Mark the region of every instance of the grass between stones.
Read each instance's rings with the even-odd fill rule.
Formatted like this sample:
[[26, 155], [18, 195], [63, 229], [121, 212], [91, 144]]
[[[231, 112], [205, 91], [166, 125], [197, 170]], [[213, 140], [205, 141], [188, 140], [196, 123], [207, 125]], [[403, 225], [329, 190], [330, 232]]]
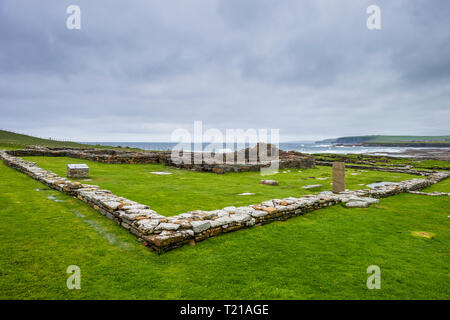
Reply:
[[357, 162], [364, 161], [370, 162], [374, 165], [378, 166], [382, 166], [389, 165], [387, 166], [398, 165], [408, 165], [412, 166], [412, 169], [419, 170], [430, 168], [441, 168], [446, 170], [450, 170], [450, 161], [440, 160], [432, 160], [409, 158], [401, 158], [381, 156], [377, 156], [358, 154], [337, 154], [322, 153], [318, 154], [314, 154], [316, 160], [329, 162], [346, 160], [347, 164], [363, 166], [367, 166], [367, 164], [362, 164]]
[[420, 191], [429, 193], [430, 192], [441, 192], [450, 193], [450, 179], [447, 179], [437, 184], [435, 184], [429, 187], [422, 190]]
[[[24, 159], [36, 162], [41, 168], [50, 170], [63, 177], [66, 177], [66, 166], [70, 163], [86, 163], [90, 168], [90, 180], [84, 183], [97, 185], [116, 194], [149, 206], [160, 214], [170, 216], [194, 210], [214, 210], [229, 206], [244, 206], [275, 198], [298, 197], [331, 189], [331, 167], [324, 167], [320, 166], [315, 169], [299, 169], [281, 170], [278, 174], [267, 176], [261, 176], [259, 172], [231, 173], [220, 175], [212, 173], [203, 173], [177, 169], [158, 164], [107, 164], [79, 159], [73, 159], [65, 157], [24, 157]], [[348, 189], [364, 189], [366, 184], [378, 181], [390, 181], [394, 182], [420, 177], [412, 175], [372, 171], [359, 172], [348, 168], [346, 180]], [[273, 179], [279, 181], [279, 186], [271, 186], [258, 184], [261, 179]], [[301, 187], [322, 183], [322, 187], [307, 190]], [[170, 172], [172, 175], [155, 175], [150, 172]], [[241, 193], [255, 193], [252, 195], [241, 196]], [[83, 178], [71, 180], [83, 182]], [[329, 176], [327, 180], [316, 179]]]
[[[35, 191], [44, 188], [42, 184], [6, 166], [0, 162], [0, 299], [188, 299], [450, 299], [448, 270], [450, 235], [448, 212], [450, 201], [448, 197], [430, 197], [408, 194], [403, 194], [388, 198], [366, 209], [348, 209], [339, 205], [315, 211], [304, 216], [219, 236], [200, 243], [193, 247], [188, 246], [168, 252], [160, 256], [141, 245], [134, 236], [80, 201], [52, 190]], [[81, 290], [67, 290], [66, 285], [68, 265], [78, 265], [81, 269]], [[366, 286], [368, 265], [378, 265], [381, 269], [381, 290], [368, 290]], [[418, 230], [435, 234], [431, 239], [414, 236], [410, 233]], [[132, 172], [125, 183], [127, 187], [133, 185]], [[212, 207], [221, 207], [217, 201]], [[63, 202], [55, 202], [53, 196]]]

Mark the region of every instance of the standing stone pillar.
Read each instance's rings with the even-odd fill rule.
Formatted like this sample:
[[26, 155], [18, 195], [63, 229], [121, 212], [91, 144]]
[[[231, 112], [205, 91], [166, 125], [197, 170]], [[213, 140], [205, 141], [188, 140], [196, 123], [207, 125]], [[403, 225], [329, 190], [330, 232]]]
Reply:
[[333, 162], [332, 171], [333, 182], [332, 189], [333, 193], [337, 193], [345, 191], [345, 166], [344, 162]]

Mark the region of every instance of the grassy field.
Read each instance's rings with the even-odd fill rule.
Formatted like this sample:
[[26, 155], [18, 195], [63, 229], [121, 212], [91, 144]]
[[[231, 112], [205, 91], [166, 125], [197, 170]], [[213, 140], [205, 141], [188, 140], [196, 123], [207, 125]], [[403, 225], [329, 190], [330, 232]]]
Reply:
[[61, 141], [46, 139], [39, 138], [27, 135], [15, 133], [10, 131], [0, 130], [0, 148], [5, 149], [22, 148], [28, 145], [39, 145], [53, 147], [81, 147], [86, 146], [75, 142], [65, 141]]
[[437, 184], [435, 184], [429, 187], [422, 190], [424, 192], [441, 192], [450, 193], [450, 179], [447, 179]]
[[[143, 246], [127, 231], [78, 200], [52, 190], [35, 191], [44, 188], [42, 184], [0, 163], [0, 299], [294, 299], [450, 299], [449, 255], [450, 231], [448, 218], [450, 201], [448, 197], [432, 197], [404, 194], [381, 200], [380, 204], [364, 209], [349, 209], [339, 205], [315, 211], [304, 216], [211, 238], [192, 247], [186, 246], [159, 256]], [[366, 289], [366, 268], [372, 264], [381, 267], [381, 290]], [[78, 265], [81, 270], [81, 290], [67, 290], [66, 285], [68, 265]], [[430, 239], [413, 236], [414, 231], [430, 232], [436, 235]], [[134, 182], [135, 176], [131, 176], [118, 194], [123, 194]], [[94, 179], [100, 179], [99, 167], [93, 167]], [[170, 188], [159, 183], [171, 175], [154, 182], [162, 188]], [[435, 185], [448, 189], [448, 181]], [[314, 175], [330, 173], [320, 168]], [[154, 191], [153, 183], [149, 183], [149, 193]], [[276, 177], [284, 184], [283, 173]], [[179, 196], [186, 197], [183, 191], [175, 191]], [[221, 207], [219, 200], [210, 207]], [[191, 191], [191, 206], [196, 203]], [[281, 192], [281, 187], [269, 192]], [[62, 164], [65, 159], [54, 159]]]
[[[69, 141], [61, 141], [48, 139], [44, 139], [22, 134], [12, 132], [3, 130], [0, 130], [0, 150], [8, 150], [25, 148], [27, 146], [33, 145], [37, 145], [49, 147], [80, 147], [111, 148], [116, 148], [114, 147], [105, 146], [99, 145], [90, 145]], [[134, 148], [130, 150], [135, 150]]]
[[[174, 215], [193, 210], [214, 210], [233, 205], [237, 206], [255, 204], [270, 199], [304, 195], [327, 190], [331, 190], [331, 167], [320, 167], [303, 170], [293, 169], [288, 172], [282, 169], [279, 174], [262, 177], [259, 172], [233, 173], [222, 175], [181, 170], [159, 164], [107, 164], [84, 160], [61, 157], [24, 157], [24, 159], [36, 162], [40, 167], [54, 172], [61, 176], [66, 176], [66, 166], [70, 163], [86, 163], [90, 168], [91, 181], [75, 180], [86, 183], [98, 185], [116, 194], [147, 205], [159, 213], [167, 216]], [[378, 181], [390, 181], [395, 182], [418, 177], [412, 175], [370, 171], [359, 172], [349, 169], [347, 173], [347, 188], [352, 189], [363, 189], [366, 184]], [[261, 179], [274, 179], [279, 181], [279, 186], [271, 186], [258, 184]], [[300, 187], [314, 184], [322, 184], [322, 187], [314, 189], [304, 189]], [[171, 175], [157, 175], [150, 173], [160, 171], [171, 172]], [[237, 194], [249, 192], [255, 195], [242, 196]], [[320, 180], [316, 178], [330, 177], [326, 180]]]
[[[422, 169], [428, 169], [441, 168], [438, 170], [450, 170], [450, 161], [440, 160], [432, 160], [409, 158], [394, 157], [382, 156], [366, 155], [362, 154], [342, 154], [322, 153], [320, 154], [313, 154], [316, 160], [332, 162], [333, 161], [343, 161], [347, 163], [356, 165], [362, 161], [369, 162], [376, 166], [408, 165], [412, 166], [414, 170], [415, 169], [421, 170]], [[367, 164], [359, 164], [362, 166], [367, 166]]]

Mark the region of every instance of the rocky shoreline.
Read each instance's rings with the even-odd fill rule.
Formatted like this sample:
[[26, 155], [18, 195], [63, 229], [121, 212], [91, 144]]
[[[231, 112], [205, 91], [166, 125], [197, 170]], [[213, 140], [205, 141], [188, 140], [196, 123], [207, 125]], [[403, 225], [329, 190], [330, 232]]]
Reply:
[[437, 160], [450, 161], [450, 147], [446, 147], [444, 148], [427, 148], [407, 149], [401, 152], [385, 152], [386, 155], [398, 157], [400, 156], [425, 160]]
[[337, 143], [334, 145], [339, 146], [344, 146], [349, 147], [354, 146], [377, 147], [403, 147], [424, 148], [450, 148], [450, 143], [442, 142], [434, 142], [436, 143], [430, 142], [409, 142], [411, 143], [406, 142], [404, 143]]

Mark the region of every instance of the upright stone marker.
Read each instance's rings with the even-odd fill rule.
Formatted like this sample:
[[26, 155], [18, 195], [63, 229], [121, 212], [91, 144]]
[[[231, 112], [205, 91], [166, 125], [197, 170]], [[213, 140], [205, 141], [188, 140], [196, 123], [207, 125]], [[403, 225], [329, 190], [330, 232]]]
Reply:
[[332, 189], [333, 193], [337, 193], [345, 191], [345, 166], [344, 162], [333, 162], [332, 170], [333, 182], [333, 187]]

